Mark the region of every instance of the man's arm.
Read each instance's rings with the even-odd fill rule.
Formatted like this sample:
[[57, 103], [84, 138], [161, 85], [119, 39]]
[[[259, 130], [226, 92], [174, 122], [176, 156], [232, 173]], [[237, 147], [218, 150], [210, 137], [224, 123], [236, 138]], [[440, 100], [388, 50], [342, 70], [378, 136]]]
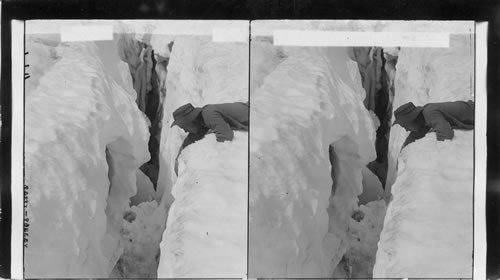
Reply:
[[189, 145], [203, 138], [209, 129], [204, 128], [199, 131], [199, 132], [195, 134], [193, 133], [189, 133], [187, 137], [184, 140], [180, 148], [176, 157], [175, 162], [174, 170], [176, 175], [178, 174], [178, 159], [183, 149]]
[[443, 141], [446, 139], [453, 139], [454, 135], [453, 129], [448, 121], [444, 117], [440, 110], [436, 106], [430, 105], [425, 106], [423, 112], [424, 117], [427, 124], [429, 124], [436, 133], [437, 139], [439, 141]]
[[228, 141], [232, 141], [234, 137], [234, 133], [229, 125], [222, 116], [220, 112], [216, 111], [214, 107], [207, 107], [203, 110], [202, 115], [206, 125], [215, 132], [217, 141], [220, 142]]
[[416, 132], [411, 132], [406, 139], [401, 149], [402, 149], [407, 145], [414, 142], [415, 141], [424, 137], [430, 129], [431, 128], [423, 128]]

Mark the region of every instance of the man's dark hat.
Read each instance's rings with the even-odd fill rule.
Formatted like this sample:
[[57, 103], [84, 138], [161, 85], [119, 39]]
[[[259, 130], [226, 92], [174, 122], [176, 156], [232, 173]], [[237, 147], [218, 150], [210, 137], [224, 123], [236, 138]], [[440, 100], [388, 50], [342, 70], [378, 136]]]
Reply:
[[412, 102], [408, 102], [408, 103], [402, 105], [394, 112], [395, 120], [393, 124], [393, 126], [397, 124], [406, 123], [414, 121], [421, 113], [423, 109], [422, 107], [416, 107]]
[[201, 108], [196, 108], [190, 103], [186, 103], [188, 104], [183, 105], [174, 111], [173, 114], [174, 121], [171, 126], [178, 125], [182, 123], [189, 123], [193, 121], [198, 117], [202, 110]]

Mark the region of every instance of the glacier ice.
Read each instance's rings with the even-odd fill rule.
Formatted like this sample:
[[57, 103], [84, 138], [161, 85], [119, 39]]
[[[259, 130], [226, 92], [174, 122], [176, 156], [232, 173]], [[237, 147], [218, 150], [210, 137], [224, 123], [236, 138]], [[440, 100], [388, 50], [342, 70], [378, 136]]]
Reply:
[[[363, 105], [364, 94], [355, 63], [349, 60], [346, 48], [301, 48], [285, 47], [276, 50], [267, 42], [252, 45], [251, 61], [253, 69], [267, 68], [266, 75], [261, 74], [259, 79], [253, 78], [251, 86], [250, 180], [249, 261], [249, 277], [331, 277], [335, 268], [348, 248], [349, 238], [347, 234], [352, 212], [357, 206], [357, 197], [362, 191], [362, 170], [367, 163], [375, 158], [374, 140], [375, 136], [375, 125], [370, 115]], [[329, 202], [333, 184], [328, 152], [330, 144], [334, 147], [338, 161], [335, 193]], [[329, 218], [327, 207], [331, 213]]]
[[178, 127], [169, 128], [172, 121], [172, 112], [183, 104], [190, 102], [195, 106], [218, 103], [248, 101], [248, 43], [213, 43], [209, 36], [183, 36], [175, 38], [169, 62], [163, 120], [160, 173], [157, 196], [162, 197], [162, 203], [169, 207], [167, 225], [161, 243], [161, 252], [158, 277], [243, 277], [246, 272], [247, 193], [248, 151], [248, 134], [244, 132], [236, 132], [233, 142], [217, 143], [213, 134], [206, 135], [204, 139], [190, 145], [183, 150], [179, 159], [179, 177], [173, 171], [175, 158], [186, 134]]
[[[474, 86], [473, 59], [474, 47], [468, 35], [462, 35], [452, 34], [450, 38], [450, 48], [405, 48], [400, 51], [396, 68], [395, 90], [396, 90], [393, 106], [394, 110], [403, 104], [411, 101], [418, 107], [430, 102], [440, 102], [473, 99]], [[393, 126], [391, 132], [389, 147], [389, 168], [387, 177], [388, 187], [395, 182], [396, 174], [396, 160], [407, 133], [400, 126]]]
[[[392, 188], [393, 199], [389, 205], [378, 247], [377, 260], [374, 270], [374, 277], [437, 277], [442, 278], [459, 277], [468, 278], [472, 277], [472, 219], [473, 153], [472, 146], [473, 132], [455, 131], [455, 138], [451, 141], [437, 142], [433, 132], [405, 148], [399, 157], [398, 176]], [[423, 264], [427, 269], [421, 270]]]
[[379, 240], [379, 236], [382, 229], [386, 208], [386, 204], [384, 200], [375, 200], [359, 207], [354, 210], [353, 217], [350, 221], [348, 230], [349, 242], [349, 246], [341, 262], [337, 267], [334, 277], [343, 278], [372, 278], [372, 271], [375, 261], [377, 250], [377, 244]]
[[159, 245], [165, 228], [166, 216], [166, 209], [164, 205], [160, 204], [153, 200], [153, 201], [144, 202], [133, 206], [125, 212], [125, 221], [123, 226], [122, 235], [125, 243], [123, 252], [109, 277], [112, 278], [156, 278], [160, 253]]
[[149, 201], [154, 200], [155, 196], [155, 191], [153, 185], [151, 181], [141, 170], [137, 170], [136, 172], [137, 184], [137, 194], [130, 198], [131, 204], [132, 206], [137, 205], [138, 205], [142, 202], [146, 202]]
[[202, 106], [208, 104], [232, 102], [248, 102], [248, 45], [243, 43], [214, 43], [209, 36], [181, 36], [176, 39], [171, 52], [176, 54], [171, 56], [168, 67], [165, 101], [162, 125], [162, 144], [160, 148], [161, 158], [157, 197], [171, 200], [170, 191], [176, 179], [177, 179], [173, 171], [174, 161], [185, 135], [178, 127], [170, 128], [172, 121], [172, 112], [182, 105], [189, 102], [196, 106]]
[[104, 69], [102, 49], [92, 42], [60, 44], [56, 49], [60, 59], [40, 78], [38, 87], [26, 95], [26, 133], [25, 137], [26, 183], [30, 189], [27, 216], [30, 222], [28, 246], [25, 251], [26, 277], [108, 277], [123, 249], [120, 239], [121, 221], [129, 199], [136, 191], [136, 170], [141, 164], [149, 159], [147, 123], [135, 104], [134, 99], [124, 90], [122, 81], [115, 79]]
[[[212, 103], [248, 101], [248, 45], [244, 43], [229, 44], [213, 43], [209, 37], [172, 37], [156, 34], [151, 39], [152, 44], [159, 47], [161, 55], [170, 56], [163, 48], [174, 39], [179, 46], [169, 64], [167, 79], [162, 81], [168, 89], [167, 103], [164, 109], [164, 123], [159, 191], [154, 193], [151, 181], [137, 168], [150, 159], [147, 147], [149, 122], [135, 104], [136, 95], [128, 65], [120, 60], [117, 53], [116, 36], [114, 41], [90, 43], [59, 43], [52, 35], [42, 40], [37, 37], [28, 44], [33, 50], [33, 61], [47, 67], [33, 72], [34, 78], [27, 92], [26, 109], [31, 111], [26, 115], [26, 183], [31, 187], [28, 214], [31, 223], [29, 245], [26, 251], [26, 277], [157, 277], [157, 267], [160, 260], [159, 242], [163, 238], [160, 275], [185, 275], [242, 277], [246, 272], [247, 163], [248, 133], [238, 132], [233, 143], [216, 143], [212, 134], [188, 148], [182, 154], [179, 178], [172, 173], [173, 159], [185, 134], [180, 129], [169, 127], [172, 110], [186, 102], [191, 102], [197, 106]], [[194, 219], [190, 222], [177, 217], [190, 216], [196, 212], [200, 204], [192, 202], [185, 192], [191, 188], [189, 195], [202, 201], [204, 209], [214, 209], [203, 219]], [[199, 246], [177, 240], [174, 236], [182, 236], [191, 241], [189, 237], [200, 229], [204, 232]], [[140, 29], [121, 25], [124, 31], [145, 35]], [[168, 222], [171, 228], [163, 234], [169, 209], [173, 216]], [[186, 253], [183, 259], [171, 254], [180, 250]], [[225, 252], [212, 250], [215, 245], [228, 248]], [[202, 161], [198, 157], [200, 152], [210, 157]], [[191, 177], [198, 179], [199, 185], [186, 179]], [[227, 270], [227, 264], [231, 264], [232, 270]], [[80, 21], [73, 24], [88, 24]]]
[[[389, 205], [378, 245], [377, 258], [373, 273], [373, 277], [451, 277], [468, 278], [472, 277], [472, 254], [473, 148], [473, 131], [456, 131], [454, 140], [438, 142], [435, 133], [429, 133], [426, 137], [407, 146], [401, 152], [401, 148], [407, 134], [400, 126], [394, 126], [391, 130], [388, 181], [391, 187], [385, 190], [392, 193], [392, 200]], [[473, 99], [474, 85], [473, 59], [474, 47], [469, 35], [452, 34], [450, 38], [450, 48], [401, 48], [399, 55], [396, 72], [394, 110], [410, 100], [417, 106], [432, 102], [438, 102]]]
[[229, 143], [217, 143], [213, 134], [187, 147], [180, 158], [179, 176], [172, 189], [172, 195], [176, 198], [170, 209], [166, 229], [163, 236], [161, 258], [158, 273], [158, 277], [225, 277], [240, 277], [246, 273], [246, 257], [247, 177], [247, 161], [241, 159], [246, 159], [248, 150], [247, 141], [247, 133], [235, 132], [235, 139]]
[[[247, 150], [250, 149], [250, 212], [249, 261], [250, 277], [330, 277], [339, 273], [345, 278], [368, 275], [378, 246], [374, 277], [442, 276], [471, 277], [472, 244], [472, 132], [457, 132], [455, 140], [437, 143], [433, 133], [400, 151], [406, 133], [398, 126], [391, 128], [390, 165], [386, 192], [393, 195], [382, 230], [381, 219], [385, 212], [385, 202], [373, 200], [381, 196], [380, 183], [365, 166], [375, 158], [374, 139], [378, 119], [362, 106], [365, 95], [356, 64], [348, 59], [346, 48], [309, 48], [275, 47], [265, 38], [252, 40], [251, 111], [251, 141], [249, 146], [247, 133], [237, 132], [232, 143], [217, 143], [212, 134], [185, 149], [180, 157], [179, 176], [173, 173], [174, 160], [185, 134], [178, 127], [170, 128], [172, 111], [189, 101], [198, 107], [207, 104], [248, 100], [248, 43], [214, 43], [209, 36], [163, 36], [159, 30], [148, 39], [158, 54], [170, 58], [167, 77], [162, 80], [166, 86], [158, 193], [152, 189], [152, 182], [137, 168], [148, 159], [148, 121], [135, 104], [136, 97], [127, 63], [120, 61], [112, 43], [57, 43], [52, 36], [28, 38], [29, 63], [33, 64], [32, 78], [26, 83], [26, 183], [31, 187], [28, 211], [30, 234], [25, 260], [26, 277], [242, 277], [246, 274], [247, 226]], [[473, 91], [473, 50], [468, 36], [453, 36], [450, 49], [401, 49], [397, 66], [395, 108], [409, 100], [420, 106], [426, 103], [470, 98]], [[135, 38], [141, 40], [147, 35], [146, 26], [135, 27]], [[333, 180], [328, 153], [331, 144], [335, 152]], [[317, 28], [331, 30], [327, 22], [319, 22]], [[356, 29], [361, 25], [347, 21], [344, 26]], [[443, 262], [452, 269], [442, 271]], [[172, 51], [166, 46], [175, 40]], [[383, 233], [377, 245], [379, 230]]]

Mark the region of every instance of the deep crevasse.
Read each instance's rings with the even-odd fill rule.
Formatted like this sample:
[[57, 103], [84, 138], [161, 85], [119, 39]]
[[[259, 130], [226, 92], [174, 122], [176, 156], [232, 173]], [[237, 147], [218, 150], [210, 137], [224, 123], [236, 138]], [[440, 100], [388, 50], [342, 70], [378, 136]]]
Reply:
[[[250, 277], [330, 277], [341, 258], [349, 249], [349, 232], [368, 228], [370, 222], [349, 228], [351, 217], [361, 190], [362, 171], [366, 163], [374, 159], [374, 125], [362, 104], [363, 95], [356, 63], [349, 61], [344, 48], [285, 48], [278, 52], [268, 43], [253, 44], [252, 75], [251, 99], [252, 121], [250, 207]], [[57, 63], [47, 62], [51, 69], [26, 94], [26, 182], [30, 187], [28, 216], [31, 224], [26, 263], [28, 277], [107, 277], [123, 248], [117, 233], [130, 196], [135, 192], [135, 172], [142, 163], [148, 160], [146, 120], [136, 106], [125, 64], [118, 64], [113, 77], [118, 85], [105, 73], [102, 56], [92, 43], [58, 47]], [[165, 217], [170, 206], [168, 225], [162, 240], [159, 277], [242, 277], [246, 271], [246, 195], [247, 133], [238, 132], [232, 143], [216, 143], [212, 134], [187, 148], [181, 155], [178, 179], [173, 173], [174, 159], [185, 134], [178, 128], [170, 128], [172, 111], [188, 101], [199, 107], [208, 103], [247, 101], [248, 69], [248, 44], [212, 43], [209, 37], [199, 38], [177, 36], [169, 65], [161, 147], [162, 159], [158, 198], [161, 208], [151, 201], [131, 210], [139, 219], [124, 226], [130, 236], [145, 240], [166, 225], [157, 222]], [[397, 125], [391, 134], [391, 157], [394, 200], [385, 223], [374, 277], [399, 274], [402, 270], [422, 273], [421, 266], [429, 267], [429, 276], [436, 276], [433, 264], [443, 263], [457, 255], [461, 266], [454, 269], [457, 276], [470, 277], [471, 214], [464, 205], [472, 202], [471, 166], [472, 132], [459, 132], [452, 144], [435, 143], [432, 133], [418, 143], [412, 144], [401, 153], [397, 179], [394, 164], [406, 134]], [[472, 62], [470, 40], [455, 37], [449, 50], [406, 49], [401, 52], [397, 78], [395, 107], [411, 100], [420, 105], [429, 102], [470, 98]], [[328, 153], [330, 143], [334, 146], [339, 158], [338, 184], [332, 205], [334, 215], [327, 214], [332, 183]], [[422, 242], [419, 238], [423, 231], [429, 235], [418, 266], [407, 252]], [[112, 199], [107, 201], [109, 181], [106, 167], [110, 162], [114, 167], [115, 179], [123, 188], [112, 188]], [[438, 244], [448, 246], [449, 254], [427, 256]], [[163, 49], [171, 40], [153, 36], [154, 48]], [[132, 244], [134, 248], [155, 259], [155, 248], [145, 248]], [[449, 169], [420, 164], [422, 159], [435, 161]], [[438, 219], [445, 219], [450, 230], [438, 228], [443, 222]], [[425, 184], [424, 175], [437, 184]], [[408, 223], [401, 226], [399, 216], [403, 216]], [[112, 155], [106, 162], [106, 146]], [[143, 265], [132, 258], [131, 262], [137, 267]], [[106, 201], [112, 206], [105, 210]]]
[[[357, 197], [362, 191], [362, 168], [375, 157], [374, 140], [374, 123], [362, 102], [364, 97], [355, 63], [349, 60], [345, 48], [284, 48], [282, 62], [270, 63], [278, 55], [268, 43], [252, 45], [252, 67], [268, 64], [273, 68], [268, 75], [252, 82], [251, 95], [250, 193], [249, 250], [249, 277], [331, 277], [334, 270], [349, 246], [348, 228], [352, 211], [357, 207]], [[335, 214], [329, 218], [327, 212], [332, 187], [331, 168], [328, 152], [330, 143], [335, 147], [339, 161], [338, 183], [332, 205]]]
[[173, 172], [175, 158], [186, 134], [179, 127], [169, 128], [172, 121], [172, 111], [190, 101], [194, 106], [230, 102], [248, 102], [248, 45], [244, 43], [212, 43], [210, 37], [184, 37], [180, 36], [175, 38], [167, 76], [167, 94], [165, 100], [161, 150], [162, 160], [160, 169], [159, 186], [163, 195], [163, 202], [170, 205], [167, 224], [162, 240], [158, 277], [243, 277], [246, 272], [246, 256], [247, 208], [248, 132], [235, 132], [235, 139], [231, 142], [217, 143], [213, 134], [209, 134], [203, 139], [187, 147], [182, 153], [179, 159], [179, 178]]
[[[190, 275], [240, 277], [246, 272], [246, 255], [247, 133], [237, 132], [234, 143], [218, 144], [209, 136], [186, 149], [180, 159], [183, 179], [197, 174], [199, 182], [217, 182], [216, 186], [206, 183], [190, 195], [204, 201], [203, 209], [214, 209], [213, 214], [197, 220], [191, 228], [184, 227], [186, 221], [179, 217], [192, 215], [200, 204], [193, 205], [184, 195], [190, 184], [172, 175], [173, 159], [185, 134], [178, 128], [170, 129], [169, 124], [173, 110], [188, 101], [199, 107], [208, 103], [248, 101], [248, 44], [212, 43], [209, 37], [181, 37], [175, 38], [178, 48], [169, 68], [169, 95], [166, 99], [163, 139], [162, 150], [162, 184], [157, 195], [158, 204], [154, 201], [128, 208], [129, 198], [134, 195], [136, 186], [149, 185], [137, 168], [148, 159], [147, 142], [148, 137], [146, 120], [135, 104], [136, 95], [132, 87], [127, 65], [120, 61], [110, 43], [64, 44], [56, 48], [36, 41], [41, 52], [35, 52], [32, 57], [53, 68], [33, 72], [33, 87], [37, 90], [27, 92], [27, 153], [27, 183], [30, 187], [30, 203], [28, 215], [31, 221], [29, 244], [26, 255], [27, 277], [61, 277], [156, 276], [155, 258], [159, 258], [154, 245], [159, 243], [165, 224], [166, 212], [170, 206], [174, 217], [168, 221], [173, 230], [165, 231], [165, 240], [172, 242], [164, 245], [162, 263], [167, 269], [161, 269], [161, 273], [177, 276], [189, 271]], [[204, 248], [198, 246], [196, 255], [189, 255], [190, 245], [168, 237], [177, 235], [187, 238], [199, 229], [211, 238], [203, 241]], [[152, 40], [154, 46], [163, 49], [172, 40], [172, 36], [155, 35]], [[197, 258], [202, 255], [219, 265], [208, 270]], [[186, 251], [185, 258], [168, 258], [170, 248]], [[219, 255], [212, 247], [222, 243], [233, 250]], [[212, 155], [203, 162], [188, 153], [198, 148], [197, 153]], [[56, 130], [56, 137], [49, 140], [51, 129], [50, 125], [60, 125]], [[213, 171], [200, 174], [199, 163]], [[180, 200], [171, 205], [173, 198], [170, 192], [175, 181], [174, 196]], [[217, 212], [210, 200], [221, 202], [216, 206], [226, 207]], [[54, 217], [46, 229], [40, 230], [46, 223], [46, 216]], [[52, 141], [49, 147], [40, 152], [43, 141]], [[108, 193], [108, 176], [116, 186]], [[36, 54], [52, 52], [57, 49], [55, 57]], [[58, 162], [40, 163], [58, 157], [64, 158]], [[218, 236], [217, 229], [224, 229], [227, 236]], [[234, 271], [226, 270], [229, 260]], [[68, 213], [62, 217], [61, 209], [67, 209]], [[42, 254], [51, 256], [40, 261]], [[54, 151], [65, 146], [69, 147], [59, 152]], [[147, 197], [148, 193], [142, 193], [141, 200]]]
[[[400, 151], [407, 134], [400, 126], [394, 126], [391, 131], [388, 182], [393, 183], [392, 190], [393, 199], [389, 205], [378, 247], [377, 258], [373, 277], [455, 277], [468, 278], [472, 277], [472, 257], [473, 145], [473, 131], [455, 131], [455, 137], [452, 141], [437, 142], [435, 133], [430, 133], [425, 137], [409, 145]], [[396, 75], [394, 109], [410, 100], [417, 106], [432, 102], [438, 102], [473, 99], [474, 85], [473, 58], [474, 46], [470, 35], [455, 35], [450, 36], [450, 48], [445, 49], [419, 48], [402, 48], [398, 59]]]
[[25, 252], [26, 277], [108, 277], [123, 249], [120, 238], [121, 225], [123, 213], [128, 206], [128, 198], [136, 193], [135, 170], [148, 159], [147, 142], [148, 136], [146, 120], [135, 104], [134, 98], [103, 69], [102, 56], [94, 43], [74, 43], [61, 45], [56, 49], [60, 59], [39, 81], [39, 86], [26, 94], [26, 183], [29, 187], [29, 199], [27, 215], [30, 221], [28, 247]]

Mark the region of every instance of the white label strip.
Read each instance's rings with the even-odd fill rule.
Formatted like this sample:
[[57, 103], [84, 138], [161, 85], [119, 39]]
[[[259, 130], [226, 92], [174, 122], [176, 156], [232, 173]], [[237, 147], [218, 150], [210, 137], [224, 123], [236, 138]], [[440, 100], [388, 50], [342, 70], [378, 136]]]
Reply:
[[424, 47], [449, 48], [449, 33], [406, 32], [352, 32], [299, 30], [274, 30], [273, 35], [273, 40], [275, 45], [290, 46], [315, 46], [319, 47], [336, 46], [370, 46], [393, 47], [397, 46], [404, 47]]
[[109, 40], [113, 40], [113, 25], [91, 25], [85, 26], [79, 25], [81, 26], [61, 26], [61, 41], [65, 41], [69, 42], [74, 41], [92, 41]]
[[249, 32], [248, 28], [244, 29], [240, 28], [214, 28], [212, 31], [212, 40], [215, 42], [248, 42]]
[[487, 37], [488, 23], [478, 23], [476, 26], [475, 73], [475, 88], [476, 92], [475, 97], [475, 155], [474, 210], [474, 266], [473, 279], [486, 279], [486, 255], [487, 251], [486, 232], [486, 219], [485, 215], [486, 211], [486, 189], [487, 179], [486, 181], [487, 139], [486, 135], [487, 127], [487, 82], [486, 78], [487, 56]]
[[251, 22], [252, 28], [252, 36], [272, 36], [273, 30], [306, 30], [352, 32], [441, 32], [455, 34], [470, 34], [474, 29], [474, 21], [406, 21], [366, 20], [258, 20]]
[[24, 153], [23, 155], [24, 133], [24, 96], [23, 92], [24, 80], [24, 21], [13, 20], [12, 22], [12, 133], [11, 156], [11, 183], [12, 207], [11, 262], [11, 279], [23, 279], [23, 212], [24, 206], [23, 191], [24, 181], [23, 172], [24, 168], [23, 163]]
[[[241, 29], [248, 33], [249, 21], [243, 20], [150, 20], [30, 20], [26, 22], [26, 34], [58, 34], [62, 32], [62, 27], [67, 28], [73, 27], [76, 28], [97, 28], [97, 30], [93, 29], [89, 30], [91, 36], [95, 36], [99, 32], [108, 32], [100, 29], [104, 26], [114, 26], [113, 33], [134, 33], [138, 34], [145, 33], [152, 33], [160, 35], [189, 35], [212, 36], [214, 28], [227, 29]], [[77, 29], [68, 29], [70, 39], [78, 35], [72, 33], [81, 31]]]

